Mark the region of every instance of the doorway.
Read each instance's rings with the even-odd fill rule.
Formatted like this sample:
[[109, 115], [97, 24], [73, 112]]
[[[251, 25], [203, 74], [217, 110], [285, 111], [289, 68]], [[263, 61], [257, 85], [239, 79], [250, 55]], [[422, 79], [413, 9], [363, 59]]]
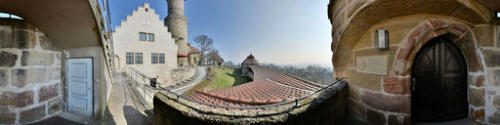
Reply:
[[450, 40], [444, 37], [439, 37], [432, 39], [422, 47], [415, 58], [412, 69], [411, 104], [411, 116], [413, 121], [435, 122], [444, 121], [466, 118], [468, 113], [467, 90], [467, 69], [464, 57], [458, 47]]
[[68, 59], [67, 71], [68, 95], [68, 111], [72, 113], [91, 117], [93, 112], [93, 62], [92, 58], [77, 58], [73, 59]]

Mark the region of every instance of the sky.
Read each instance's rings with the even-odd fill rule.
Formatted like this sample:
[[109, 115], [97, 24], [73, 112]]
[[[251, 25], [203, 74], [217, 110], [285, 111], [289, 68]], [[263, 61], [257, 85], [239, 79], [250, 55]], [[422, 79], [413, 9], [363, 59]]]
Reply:
[[[207, 35], [214, 40], [214, 47], [220, 51], [220, 55], [227, 61], [231, 61], [235, 63], [241, 63], [251, 52], [260, 63], [272, 63], [282, 65], [315, 65], [331, 67], [331, 58], [332, 52], [330, 51], [331, 33], [331, 25], [328, 18], [327, 11], [327, 7], [329, 0], [185, 0], [185, 15], [188, 19], [188, 41], [194, 43], [193, 38], [198, 35]], [[113, 28], [119, 25], [121, 20], [126, 20], [126, 16], [130, 14], [145, 2], [150, 3], [150, 5], [160, 17], [162, 21], [167, 15], [167, 7], [166, 0], [109, 0], [111, 16], [111, 24]]]

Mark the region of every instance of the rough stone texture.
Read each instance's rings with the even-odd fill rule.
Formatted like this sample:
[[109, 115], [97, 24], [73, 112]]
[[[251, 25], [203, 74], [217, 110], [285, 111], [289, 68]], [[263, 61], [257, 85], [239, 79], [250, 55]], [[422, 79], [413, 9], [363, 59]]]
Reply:
[[16, 54], [11, 53], [3, 51], [1, 52], [0, 53], [0, 67], [12, 67], [16, 64], [17, 56]]
[[51, 68], [53, 69], [48, 69], [49, 77], [48, 76], [49, 80], [56, 80], [61, 79], [61, 68]]
[[469, 75], [468, 79], [468, 83], [471, 85], [475, 85], [477, 87], [481, 87], [483, 86], [485, 81], [485, 77], [481, 75], [482, 76], [475, 76]]
[[488, 70], [488, 80], [489, 84], [495, 87], [500, 87], [500, 70]]
[[375, 125], [384, 125], [386, 122], [386, 118], [384, 114], [376, 111], [374, 111], [368, 108], [367, 111], [367, 118], [368, 122], [369, 122]]
[[27, 91], [19, 93], [9, 92], [2, 92], [2, 94], [0, 96], [0, 106], [15, 105], [13, 106], [22, 107], [32, 104], [33, 104], [33, 99], [34, 95], [32, 91]]
[[45, 117], [45, 105], [40, 105], [42, 106], [37, 107], [24, 111], [20, 113], [20, 117], [19, 122], [21, 123], [25, 123], [30, 122], [41, 119], [41, 118]]
[[348, 85], [348, 97], [353, 98], [351, 99], [357, 100], [359, 101], [361, 97], [361, 93], [360, 88], [356, 87], [352, 85]]
[[366, 108], [360, 104], [352, 100], [348, 99], [347, 104], [347, 108], [349, 115], [357, 117], [360, 117], [360, 119], [366, 119]]
[[363, 88], [368, 89], [375, 91], [381, 91], [382, 88], [381, 83], [381, 79], [383, 75], [371, 74], [367, 73], [357, 72], [354, 70], [348, 70], [346, 73], [346, 80], [347, 80], [349, 84], [354, 84]]
[[474, 33], [475, 37], [480, 45], [484, 47], [493, 47], [494, 45], [494, 39], [493, 41], [494, 35], [493, 36], [494, 30], [494, 28], [492, 26], [488, 25], [477, 25], [479, 26], [475, 26], [473, 30], [474, 30]]
[[47, 50], [58, 51], [59, 49], [59, 47], [58, 47], [54, 44], [51, 42], [50, 41], [46, 36], [40, 35], [39, 38], [40, 45], [42, 49]]
[[496, 124], [500, 124], [500, 110], [497, 110], [496, 112], [491, 115], [490, 115], [488, 119], [490, 123]]
[[470, 116], [469, 116], [471, 120], [475, 120], [482, 121], [484, 120], [485, 110], [483, 108], [475, 110], [471, 108], [470, 111]]
[[53, 85], [45, 86], [41, 88], [40, 89], [38, 93], [39, 97], [39, 102], [41, 102], [52, 98], [58, 96], [59, 92], [59, 84], [55, 84]]
[[49, 115], [51, 115], [60, 111], [62, 111], [63, 107], [63, 102], [61, 98], [58, 98], [54, 100], [49, 102], [48, 105], [48, 111]]
[[410, 94], [410, 89], [411, 85], [410, 78], [400, 78], [386, 77], [382, 80], [384, 80], [383, 86], [386, 93], [397, 94]]
[[4, 25], [0, 26], [0, 48], [8, 48], [12, 47], [14, 42], [13, 41], [14, 37], [12, 32], [12, 28], [9, 26], [2, 26]]
[[23, 87], [28, 84], [31, 83], [42, 82], [46, 82], [48, 79], [47, 74], [48, 74], [46, 69], [42, 68], [35, 68], [31, 69], [13, 69], [11, 74], [12, 76], [12, 80], [11, 81], [13, 85], [19, 87]]
[[500, 51], [491, 50], [483, 49], [482, 48], [482, 52], [484, 56], [484, 60], [487, 67], [500, 67]]
[[362, 101], [366, 104], [376, 109], [378, 109], [386, 111], [401, 113], [409, 113], [410, 109], [410, 96], [387, 95], [386, 94], [376, 93], [368, 91], [364, 91], [364, 96], [362, 96]]
[[14, 124], [16, 120], [15, 113], [12, 113], [0, 112], [0, 123], [3, 124]]
[[32, 48], [36, 46], [36, 37], [34, 33], [22, 30], [17, 30], [15, 33], [15, 35], [16, 47], [21, 49]]
[[4, 70], [0, 69], [0, 87], [6, 87], [4, 86], [8, 85], [8, 78], [9, 78], [8, 74], [8, 70]]
[[53, 64], [54, 62], [54, 54], [45, 52], [33, 51], [23, 51], [22, 59], [21, 62], [22, 66], [40, 65], [44, 66], [48, 66]]
[[409, 125], [411, 124], [410, 120], [411, 121], [410, 119], [412, 119], [408, 116], [396, 115], [389, 115], [388, 122], [389, 125]]
[[500, 95], [495, 95], [497, 96], [494, 96], [493, 102], [493, 106], [494, 106], [498, 109], [500, 109]]
[[469, 88], [469, 103], [475, 106], [484, 106], [484, 99], [485, 91], [482, 87], [481, 89]]

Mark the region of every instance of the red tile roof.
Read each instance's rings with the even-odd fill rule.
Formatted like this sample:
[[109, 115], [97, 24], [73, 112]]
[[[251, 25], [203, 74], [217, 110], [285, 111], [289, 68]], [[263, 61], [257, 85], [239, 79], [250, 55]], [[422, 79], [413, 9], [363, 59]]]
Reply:
[[258, 71], [256, 74], [260, 73], [269, 74], [273, 74], [266, 77], [263, 76], [259, 79], [255, 79], [251, 82], [229, 88], [211, 91], [202, 90], [198, 90], [193, 94], [189, 97], [193, 99], [201, 101], [207, 103], [225, 106], [240, 107], [256, 106], [261, 105], [271, 104], [294, 100], [311, 94], [326, 86], [318, 84], [292, 76], [287, 74], [279, 73], [263, 67], [257, 66], [252, 66], [251, 69]]

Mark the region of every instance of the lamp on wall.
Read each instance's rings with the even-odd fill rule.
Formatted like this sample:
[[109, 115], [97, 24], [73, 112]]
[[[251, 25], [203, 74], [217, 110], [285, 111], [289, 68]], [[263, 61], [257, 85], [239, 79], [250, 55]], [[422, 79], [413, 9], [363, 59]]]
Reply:
[[388, 31], [383, 29], [379, 29], [377, 30], [376, 31], [375, 38], [374, 42], [375, 42], [374, 44], [376, 49], [388, 49], [389, 47]]
[[496, 11], [495, 15], [496, 13], [496, 18], [499, 19], [500, 19], [500, 11]]

